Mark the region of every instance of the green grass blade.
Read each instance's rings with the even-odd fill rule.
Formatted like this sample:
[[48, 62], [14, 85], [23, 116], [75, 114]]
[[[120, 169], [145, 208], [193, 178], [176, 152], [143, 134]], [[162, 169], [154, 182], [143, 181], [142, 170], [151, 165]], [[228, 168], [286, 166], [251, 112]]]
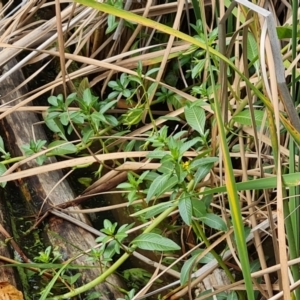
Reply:
[[[274, 177], [262, 178], [261, 179], [249, 180], [250, 181], [236, 183], [236, 186], [238, 191], [250, 190], [257, 190], [268, 189], [277, 188], [277, 178], [275, 175]], [[291, 174], [286, 174], [282, 176], [284, 186], [287, 187], [291, 187], [298, 186], [300, 183], [300, 172], [295, 173]], [[219, 187], [208, 190], [201, 192], [201, 194], [212, 194], [224, 192], [226, 191], [226, 186], [222, 186], [220, 187]]]
[[[215, 80], [211, 60], [213, 57], [209, 49], [207, 32], [205, 30], [205, 47], [210, 76], [211, 84], [214, 96], [213, 107], [214, 105], [215, 116], [219, 134], [221, 153], [223, 156], [223, 161], [225, 173], [225, 182], [229, 203], [231, 217], [237, 249], [237, 253], [240, 260], [241, 266], [246, 288], [247, 298], [249, 300], [254, 300], [254, 293], [250, 267], [249, 258], [243, 221], [241, 211], [240, 202], [233, 170], [225, 129], [226, 127], [222, 118], [221, 105], [220, 101], [221, 97], [218, 96], [218, 92], [216, 88]], [[224, 87], [227, 87], [226, 75], [227, 69], [225, 66], [221, 68], [219, 82], [224, 84]], [[200, 14], [204, 23], [205, 23], [205, 12], [203, 6]], [[244, 298], [242, 293], [241, 298], [242, 300]]]

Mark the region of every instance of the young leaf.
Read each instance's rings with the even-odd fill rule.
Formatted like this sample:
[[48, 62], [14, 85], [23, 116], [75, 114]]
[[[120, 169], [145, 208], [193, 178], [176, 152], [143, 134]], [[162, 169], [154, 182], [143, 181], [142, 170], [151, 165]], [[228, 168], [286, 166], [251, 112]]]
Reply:
[[45, 155], [40, 155], [42, 156], [38, 156], [36, 159], [36, 161], [38, 165], [42, 165], [47, 159], [47, 156]]
[[62, 125], [67, 126], [69, 123], [69, 116], [68, 112], [64, 112], [60, 114], [59, 118]]
[[109, 15], [107, 19], [107, 24], [108, 26], [105, 32], [105, 34], [108, 34], [114, 31], [118, 25], [118, 22], [115, 21], [115, 16], [113, 15]]
[[92, 103], [93, 99], [93, 97], [90, 89], [88, 88], [89, 89], [85, 89], [83, 92], [83, 102], [87, 105], [85, 106], [90, 107]]
[[53, 106], [58, 106], [58, 104], [57, 97], [53, 96], [49, 96], [51, 97], [48, 97], [48, 103], [52, 105]]
[[86, 187], [86, 188], [90, 186], [92, 182], [92, 178], [86, 177], [80, 177], [79, 179], [78, 177], [78, 182]]
[[72, 285], [81, 277], [81, 273], [76, 273], [76, 274], [69, 276], [68, 276], [64, 274], [64, 275], [61, 277], [65, 280], [71, 285]]
[[75, 123], [78, 124], [83, 124], [85, 119], [85, 115], [81, 112], [79, 111], [73, 111], [69, 112], [70, 119]]
[[139, 236], [132, 241], [132, 243], [141, 249], [152, 251], [167, 251], [180, 250], [180, 245], [179, 247], [176, 243], [169, 239], [154, 233], [144, 233]]
[[192, 209], [192, 205], [191, 198], [186, 195], [184, 197], [179, 199], [179, 201], [178, 206], [180, 215], [183, 220], [187, 225], [191, 225], [193, 208]]
[[205, 132], [205, 113], [203, 108], [199, 107], [192, 107], [190, 108], [186, 106], [184, 110], [185, 116], [188, 123], [193, 129], [199, 132], [200, 136], [204, 136]]

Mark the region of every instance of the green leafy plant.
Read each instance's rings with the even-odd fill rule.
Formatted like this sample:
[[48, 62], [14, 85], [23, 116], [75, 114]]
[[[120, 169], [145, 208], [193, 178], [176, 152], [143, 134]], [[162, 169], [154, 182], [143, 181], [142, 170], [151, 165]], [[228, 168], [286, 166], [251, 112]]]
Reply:
[[104, 228], [100, 230], [105, 234], [105, 236], [101, 236], [96, 239], [96, 242], [101, 243], [103, 244], [100, 248], [98, 253], [100, 254], [104, 262], [106, 262], [111, 261], [114, 255], [116, 254], [120, 254], [120, 250], [123, 248], [122, 243], [125, 238], [129, 235], [125, 232], [130, 229], [134, 224], [129, 224], [131, 225], [126, 224], [122, 225], [118, 230], [117, 227], [118, 223], [110, 223], [112, 222], [106, 219], [103, 224], [104, 224]]
[[[113, 127], [118, 125], [118, 121], [114, 116], [105, 114], [108, 110], [116, 104], [117, 100], [113, 100], [99, 101], [98, 97], [93, 96], [90, 89], [85, 89], [82, 94], [82, 98], [78, 97], [76, 93], [69, 95], [65, 102], [62, 95], [48, 97], [48, 101], [51, 105], [44, 117], [45, 123], [53, 132], [58, 134], [62, 139], [67, 140], [66, 133], [70, 135], [74, 129], [74, 125], [81, 131], [83, 144], [90, 143], [92, 138], [101, 134], [107, 131]], [[74, 101], [79, 107], [79, 111], [69, 111], [69, 107]]]
[[[31, 140], [29, 144], [24, 144], [22, 147], [26, 155], [26, 156], [30, 156], [33, 154], [37, 153], [42, 150], [47, 141], [43, 140], [36, 140], [38, 141]], [[42, 165], [45, 161], [47, 158], [47, 156], [45, 155], [41, 155], [37, 157], [36, 160], [39, 165]]]
[[[97, 37], [81, 28], [78, 40], [93, 40], [92, 44], [78, 47], [83, 52], [78, 56], [68, 56], [82, 62], [84, 53], [88, 53], [87, 62], [99, 67], [101, 76], [91, 75], [97, 91], [99, 81], [103, 81], [100, 100], [90, 89], [83, 89], [65, 98], [61, 95], [48, 98], [50, 107], [44, 114], [46, 125], [60, 138], [47, 146], [40, 141], [31, 141], [24, 149], [26, 156], [37, 156], [41, 165], [48, 156], [88, 155], [86, 149], [101, 166], [95, 173], [99, 176], [106, 160], [109, 180], [118, 181], [118, 189], [127, 199], [127, 210], [135, 211], [129, 216], [142, 223], [133, 235], [129, 234], [133, 225], [105, 220], [101, 231], [105, 236], [98, 237], [99, 248], [91, 249], [88, 259], [98, 263], [102, 270], [97, 278], [54, 299], [70, 298], [91, 289], [105, 280], [139, 249], [163, 253], [175, 266], [170, 266], [180, 273], [181, 290], [194, 285], [201, 276], [190, 276], [207, 262], [223, 269], [231, 282], [236, 281], [226, 262], [229, 247], [226, 243], [230, 240], [230, 250], [235, 252], [237, 263], [236, 271], [245, 281], [246, 291], [217, 291], [195, 292], [195, 297], [203, 296], [209, 299], [253, 299], [264, 296], [272, 297], [274, 293], [266, 262], [258, 224], [265, 215], [274, 239], [273, 247], [286, 275], [290, 267], [294, 282], [299, 281], [299, 267], [287, 265], [288, 254], [291, 259], [298, 257], [300, 240], [297, 228], [299, 221], [299, 181], [297, 145], [300, 141], [298, 116], [294, 106], [299, 104], [297, 60], [298, 30], [297, 18], [298, 1], [293, 1], [293, 21], [277, 29], [277, 33], [287, 45], [278, 49], [276, 31], [270, 11], [244, 0], [224, 1], [225, 9], [217, 3], [212, 14], [206, 3], [192, 0], [190, 8], [183, 17], [183, 2], [178, 2], [176, 15], [166, 14], [154, 20], [130, 12], [119, 0], [102, 3], [92, 0], [76, 0], [101, 11], [101, 22], [106, 22], [106, 35], [114, 32], [126, 19], [135, 30], [123, 49], [122, 38], [113, 41], [112, 54], [119, 49], [125, 50], [121, 55], [102, 61], [98, 52]], [[0, 139], [0, 151], [3, 159], [0, 164], [0, 174], [5, 174], [8, 164], [25, 158], [11, 158]], [[284, 297], [300, 299], [299, 288], [291, 292], [288, 276], [281, 276]], [[264, 282], [263, 292], [253, 290], [253, 274], [257, 269], [257, 255], [265, 274], [256, 279], [256, 284]], [[292, 115], [276, 102], [279, 93], [281, 103], [292, 98], [291, 108], [296, 114]], [[247, 249], [250, 234], [257, 251], [254, 255]], [[135, 291], [123, 291], [126, 299], [134, 299]], [[284, 78], [291, 73], [290, 96]], [[57, 277], [50, 282], [42, 299], [50, 292]], [[195, 25], [188, 22], [192, 9], [195, 16]], [[64, 266], [54, 270], [63, 278]], [[263, 28], [258, 20], [258, 14], [266, 21]], [[264, 40], [264, 33], [268, 31], [271, 44]], [[80, 141], [71, 141], [74, 130]], [[83, 176], [81, 182], [86, 185], [92, 183]], [[48, 261], [47, 251], [40, 258]], [[277, 219], [272, 215], [277, 204]], [[282, 14], [275, 19], [279, 22], [284, 18]], [[264, 61], [264, 52], [268, 53], [267, 62]], [[281, 247], [277, 246], [277, 233]], [[139, 275], [146, 281], [145, 273]], [[284, 246], [287, 237], [288, 249]], [[69, 79], [79, 75], [75, 73]]]
[[39, 256], [34, 257], [34, 260], [38, 262], [47, 263], [55, 262], [61, 258], [61, 256], [60, 252], [56, 249], [52, 249], [51, 245], [50, 247], [49, 245], [44, 251], [40, 251], [39, 254]]

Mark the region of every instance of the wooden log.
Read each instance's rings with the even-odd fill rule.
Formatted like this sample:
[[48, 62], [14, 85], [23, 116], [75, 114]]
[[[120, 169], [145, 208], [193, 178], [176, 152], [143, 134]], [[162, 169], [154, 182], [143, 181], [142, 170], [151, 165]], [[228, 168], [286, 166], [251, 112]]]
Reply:
[[[10, 229], [9, 231], [10, 225], [9, 218], [6, 213], [7, 211], [7, 207], [5, 206], [5, 202], [3, 201], [3, 197], [1, 197], [0, 200], [0, 236], [0, 256], [4, 258], [7, 258], [8, 260], [1, 259], [0, 262], [0, 282], [9, 282], [12, 286], [17, 286], [18, 280], [16, 272], [13, 267], [5, 267], [3, 266], [9, 263], [9, 259], [12, 258], [12, 249], [9, 242], [8, 235], [11, 236]], [[7, 232], [8, 234], [5, 233]]]
[[[74, 194], [66, 180], [60, 181], [63, 176], [62, 171], [54, 171], [54, 172], [42, 174], [19, 180], [18, 184], [22, 189], [24, 196], [36, 215], [46, 210], [50, 209], [52, 205], [58, 205], [74, 198]], [[47, 220], [47, 226], [45, 232], [51, 245], [58, 247], [62, 254], [64, 259], [74, 257], [91, 248], [95, 247], [95, 236], [83, 229], [63, 219], [53, 216]], [[6, 147], [13, 157], [23, 155], [21, 145], [27, 144], [33, 139], [47, 140], [46, 135], [41, 125], [32, 126], [40, 121], [35, 113], [27, 112], [14, 112], [1, 121], [4, 138]], [[19, 89], [14, 93], [8, 94], [16, 87], [25, 80], [21, 71], [14, 73], [13, 79], [9, 76], [5, 82], [0, 85], [1, 104], [7, 103], [12, 100], [22, 96], [26, 93], [26, 88]], [[94, 289], [102, 294], [101, 299], [116, 299], [123, 296], [114, 286], [119, 287], [123, 286], [122, 281], [115, 275], [111, 275], [107, 281], [112, 284], [103, 283]], [[90, 268], [81, 273], [81, 284], [89, 282], [101, 274], [100, 268]], [[83, 265], [94, 265], [94, 263], [86, 261], [87, 256], [81, 256], [72, 263]], [[73, 214], [72, 216], [84, 222], [89, 224], [89, 220], [82, 214]], [[26, 165], [22, 165], [21, 169], [36, 167], [35, 161], [30, 161]], [[15, 62], [11, 60], [5, 66], [3, 70], [5, 72], [11, 68]], [[56, 161], [56, 158], [47, 159], [46, 164], [50, 164]], [[73, 207], [69, 209], [78, 209], [78, 207]], [[34, 137], [32, 130], [34, 126]], [[53, 187], [60, 182], [55, 188]]]

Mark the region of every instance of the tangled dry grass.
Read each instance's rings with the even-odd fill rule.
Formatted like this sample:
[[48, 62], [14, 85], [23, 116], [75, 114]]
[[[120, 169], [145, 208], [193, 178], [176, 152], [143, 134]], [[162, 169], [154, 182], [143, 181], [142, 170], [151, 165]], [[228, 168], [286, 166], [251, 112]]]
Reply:
[[[140, 61], [145, 71], [158, 66], [159, 71], [152, 81], [158, 82], [185, 101], [193, 102], [199, 100], [191, 92], [191, 87], [207, 80], [210, 76], [208, 68], [203, 68], [197, 80], [186, 79], [185, 69], [178, 67], [176, 75], [180, 84], [171, 86], [166, 83], [166, 76], [181, 54], [190, 50], [190, 43], [165, 34], [159, 34], [155, 29], [138, 24], [129, 30], [121, 21], [113, 34], [106, 34], [108, 15], [97, 10], [69, 1], [27, 1], [10, 15], [6, 15], [12, 0], [2, 7], [3, 18], [0, 23], [1, 41], [0, 63], [3, 67], [11, 58], [18, 58], [18, 63], [8, 72], [0, 75], [0, 85], [6, 76], [12, 76], [16, 70], [31, 66], [35, 70], [21, 85], [26, 85], [38, 80], [49, 66], [57, 65], [56, 78], [29, 91], [16, 106], [13, 102], [0, 106], [1, 119], [17, 111], [45, 112], [49, 107], [39, 105], [38, 99], [43, 95], [57, 93], [58, 89], [65, 95], [78, 90], [78, 83], [89, 77], [89, 87], [103, 99], [107, 94], [109, 81], [123, 73], [135, 75]], [[271, 139], [276, 135], [271, 126], [264, 126], [268, 118], [268, 111], [240, 75], [236, 73], [218, 80], [229, 90], [224, 92], [223, 118], [229, 125], [228, 137], [230, 155], [234, 166], [233, 173], [238, 183], [251, 179], [271, 177], [281, 171], [297, 172], [299, 159], [298, 152], [291, 153], [290, 134], [285, 132], [280, 134], [279, 161], [274, 161], [274, 150]], [[298, 210], [298, 189], [285, 195], [278, 191], [282, 190], [279, 185], [275, 190], [266, 189], [258, 193], [255, 188], [238, 192], [243, 220], [252, 230], [247, 239], [251, 259], [259, 262], [261, 270], [252, 274], [254, 278], [263, 276], [263, 283], [254, 280], [255, 287], [260, 293], [260, 299], [280, 299], [283, 290], [286, 298], [290, 290], [298, 286], [299, 281], [294, 282], [287, 266], [294, 263], [299, 263], [298, 259], [293, 261], [284, 249], [280, 251], [280, 244], [285, 241], [284, 222], [288, 216], [277, 214], [283, 211], [283, 203], [288, 196], [296, 202], [290, 205], [291, 213]], [[41, 152], [14, 164], [1, 177], [1, 182], [59, 169], [68, 168], [87, 163], [111, 161], [137, 157], [139, 161], [127, 161], [114, 168], [91, 185], [76, 201], [83, 201], [87, 195], [107, 192], [125, 180], [128, 171], [157, 169], [159, 164], [146, 160], [147, 151], [123, 152], [123, 141], [144, 140], [145, 133], [155, 126], [160, 127], [172, 118], [181, 116], [185, 106], [177, 107], [169, 103], [163, 110], [153, 110], [154, 122], [147, 123], [145, 114], [141, 123], [128, 133], [106, 145], [107, 153], [102, 149], [80, 158], [69, 158], [63, 161], [14, 173], [19, 166], [48, 151]], [[244, 6], [237, 6], [230, 24], [225, 25], [232, 31], [226, 33], [226, 48], [222, 54], [234, 59], [234, 65], [253, 85], [267, 94], [270, 82], [271, 107], [275, 113], [271, 118], [276, 122], [276, 112], [285, 111], [284, 100], [276, 101], [278, 82], [274, 76], [277, 66], [272, 64], [273, 53], [267, 40], [264, 48], [267, 58], [264, 65], [255, 60], [255, 54], [259, 56], [260, 34], [262, 21], [257, 14], [251, 14]], [[126, 2], [125, 8], [132, 12], [188, 33], [193, 3], [188, 1], [180, 1], [168, 3], [150, 1]], [[257, 5], [268, 9], [275, 19], [277, 27], [292, 24], [292, 4], [287, 1], [258, 1]], [[219, 232], [211, 236], [211, 245], [206, 249], [205, 253], [226, 241], [229, 250], [221, 255], [224, 261], [230, 259], [230, 266], [239, 270], [239, 260], [236, 255], [235, 246], [229, 232]], [[203, 3], [207, 19], [206, 29], [208, 34], [217, 26], [216, 11], [222, 17], [229, 6], [229, 1], [207, 1]], [[289, 81], [293, 71], [298, 74], [298, 57], [293, 54], [290, 39], [281, 40], [285, 77]], [[255, 120], [255, 110], [261, 110], [263, 114], [260, 127], [240, 125], [233, 117], [245, 108], [249, 108]], [[219, 186], [226, 183], [221, 157], [220, 162], [198, 187]], [[210, 105], [206, 105], [207, 120], [211, 121], [210, 144], [213, 153], [220, 155], [218, 130], [213, 122], [215, 112]], [[173, 299], [181, 297], [217, 267], [215, 260], [198, 271], [196, 280], [176, 293]], [[228, 221], [229, 212], [226, 194], [217, 194], [212, 204], [214, 212]], [[244, 283], [239, 281], [224, 287], [214, 287], [215, 291], [244, 289]], [[125, 113], [131, 108], [122, 106], [121, 98], [118, 107], [108, 112], [117, 115]], [[92, 212], [123, 207], [126, 203], [112, 207], [94, 208]], [[188, 237], [182, 227], [182, 243], [187, 243]], [[175, 282], [180, 276], [179, 272], [171, 272]], [[253, 67], [249, 75], [251, 59], [259, 64]], [[109, 133], [101, 138], [108, 141], [113, 135]], [[186, 250], [178, 260], [183, 260], [190, 251]], [[192, 157], [198, 154], [192, 151], [185, 156]], [[158, 277], [154, 274], [147, 287]], [[297, 85], [292, 92], [293, 98], [297, 93]], [[251, 32], [251, 40], [243, 31]], [[149, 101], [153, 101], [155, 93], [151, 93]], [[199, 247], [198, 242], [188, 247]], [[250, 60], [246, 52], [254, 55]], [[156, 264], [161, 270], [167, 267]], [[270, 265], [270, 255], [275, 263]], [[196, 299], [206, 299], [207, 295]], [[76, 106], [69, 110], [78, 110]], [[296, 118], [291, 123], [300, 121]], [[215, 44], [221, 42], [216, 38]], [[277, 272], [274, 279], [273, 272]]]

